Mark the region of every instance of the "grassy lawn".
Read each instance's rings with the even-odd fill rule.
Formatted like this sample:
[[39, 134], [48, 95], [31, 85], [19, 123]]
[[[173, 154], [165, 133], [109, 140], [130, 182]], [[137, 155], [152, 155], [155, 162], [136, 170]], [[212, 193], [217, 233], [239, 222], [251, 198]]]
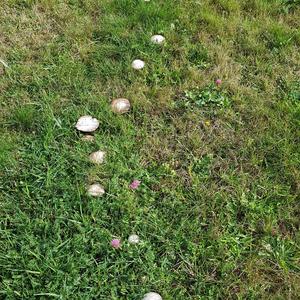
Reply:
[[[0, 299], [140, 299], [149, 291], [159, 292], [164, 300], [180, 299], [299, 299], [300, 286], [300, 4], [298, 0], [134, 0], [1, 0], [0, 11], [0, 57], [9, 67], [0, 64]], [[81, 115], [91, 115], [101, 121], [93, 142], [82, 141], [82, 135], [74, 127]], [[133, 106], [129, 113], [121, 115], [112, 112], [110, 106], [112, 99], [120, 97], [128, 98]], [[107, 191], [102, 198], [87, 196], [87, 184], [100, 182]], [[107, 152], [105, 164], [95, 165], [89, 161], [89, 153], [100, 149]], [[166, 36], [165, 45], [154, 45], [149, 40], [154, 33]], [[130, 63], [135, 59], [143, 59], [146, 64], [142, 71], [133, 70]], [[127, 240], [131, 233], [137, 233], [142, 241], [137, 245], [130, 245]], [[109, 242], [115, 238], [122, 239], [121, 249], [114, 249]], [[128, 185], [135, 179], [142, 181], [138, 189], [132, 191]], [[222, 79], [222, 85], [216, 85], [216, 79]]]

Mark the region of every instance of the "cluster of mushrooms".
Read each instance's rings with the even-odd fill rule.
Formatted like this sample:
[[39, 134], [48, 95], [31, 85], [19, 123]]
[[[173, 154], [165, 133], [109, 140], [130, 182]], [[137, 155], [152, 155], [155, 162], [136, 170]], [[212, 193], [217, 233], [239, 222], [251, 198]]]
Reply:
[[[82, 140], [87, 141], [94, 141], [93, 133], [96, 131], [99, 126], [99, 122], [96, 118], [86, 115], [79, 118], [75, 126], [77, 130], [83, 133]], [[116, 98], [111, 103], [111, 108], [113, 112], [118, 114], [122, 114], [126, 113], [130, 111], [131, 105], [129, 100], [124, 98]], [[105, 189], [99, 182], [95, 182], [87, 187], [87, 195], [94, 197], [102, 197], [105, 193]], [[89, 155], [89, 159], [92, 163], [97, 164], [101, 164], [105, 161], [106, 155], [106, 151], [99, 150], [94, 152]], [[143, 300], [162, 300], [162, 297], [158, 293], [150, 292], [145, 294]], [[139, 59], [137, 59], [132, 62], [132, 68], [136, 70], [142, 70], [145, 66], [145, 62]], [[155, 35], [151, 37], [151, 42], [155, 44], [162, 44], [165, 42], [165, 38], [161, 35]], [[138, 235], [134, 234], [129, 236], [128, 241], [131, 244], [138, 244], [140, 241]], [[119, 248], [120, 244], [120, 240], [114, 239], [111, 243], [112, 247]]]

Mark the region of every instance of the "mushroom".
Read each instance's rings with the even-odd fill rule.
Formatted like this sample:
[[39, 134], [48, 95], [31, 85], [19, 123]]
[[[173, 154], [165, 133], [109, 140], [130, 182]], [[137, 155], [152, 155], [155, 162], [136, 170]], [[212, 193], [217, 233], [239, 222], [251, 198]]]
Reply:
[[80, 131], [85, 132], [92, 132], [96, 130], [99, 126], [99, 121], [91, 116], [83, 116], [79, 118], [76, 124], [76, 128]]
[[116, 113], [118, 113], [122, 114], [128, 112], [130, 109], [130, 103], [128, 99], [123, 98], [119, 98], [112, 101], [111, 106], [112, 110]]
[[132, 68], [138, 70], [143, 69], [145, 65], [145, 62], [139, 59], [137, 59], [133, 61], [132, 64]]
[[104, 188], [98, 183], [95, 183], [93, 184], [88, 187], [88, 195], [95, 197], [101, 197], [105, 192]]
[[133, 234], [129, 236], [128, 241], [130, 244], [138, 244], [140, 241], [139, 236], [135, 234]]
[[142, 300], [162, 300], [162, 298], [158, 293], [154, 292], [150, 292], [146, 294], [145, 294]]
[[165, 39], [166, 38], [161, 35], [153, 35], [151, 38], [151, 42], [152, 42], [156, 44], [160, 44], [164, 43]]
[[89, 157], [90, 161], [96, 164], [100, 164], [103, 163], [106, 155], [106, 152], [100, 150], [95, 152], [94, 152], [89, 155]]

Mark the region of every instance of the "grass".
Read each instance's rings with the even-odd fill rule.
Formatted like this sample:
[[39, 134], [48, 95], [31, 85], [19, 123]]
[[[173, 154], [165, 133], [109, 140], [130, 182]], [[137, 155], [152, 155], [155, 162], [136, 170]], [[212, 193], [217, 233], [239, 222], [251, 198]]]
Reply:
[[[272, 0], [179, 0], [149, 1], [128, 0], [44, 1], [4, 0], [1, 6], [0, 58], [10, 66], [0, 68], [0, 299], [141, 299], [145, 292], [157, 291], [166, 299], [298, 299], [300, 292], [299, 217], [300, 163], [299, 140], [300, 110], [300, 33], [300, 1]], [[91, 114], [100, 120], [95, 143], [82, 142], [74, 126], [78, 118], [85, 114]], [[114, 115], [109, 108], [110, 101], [116, 97], [128, 97], [132, 104], [132, 111], [125, 115]], [[86, 196], [86, 185], [97, 180], [106, 187], [104, 198], [96, 199]], [[107, 163], [95, 167], [89, 163], [87, 154], [99, 149], [108, 151]], [[168, 42], [162, 47], [149, 43], [152, 34], [163, 34]], [[130, 69], [131, 61], [137, 58], [143, 59], [147, 65], [140, 73]], [[126, 240], [131, 233], [137, 233], [143, 242], [136, 246], [129, 245]], [[110, 246], [110, 240], [116, 237], [122, 238], [122, 249], [116, 250]], [[138, 190], [132, 191], [127, 187], [134, 178], [143, 181]], [[218, 88], [213, 84], [218, 77], [223, 80]]]

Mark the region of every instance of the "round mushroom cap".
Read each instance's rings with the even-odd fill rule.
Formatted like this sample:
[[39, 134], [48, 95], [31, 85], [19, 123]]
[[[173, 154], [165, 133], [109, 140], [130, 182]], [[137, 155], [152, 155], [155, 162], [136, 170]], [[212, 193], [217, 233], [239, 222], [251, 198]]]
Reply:
[[145, 65], [145, 62], [139, 59], [137, 59], [133, 61], [132, 64], [132, 68], [138, 70], [143, 69]]
[[105, 192], [104, 188], [98, 183], [95, 183], [93, 184], [88, 187], [88, 195], [95, 197], [101, 197]]
[[161, 44], [165, 41], [165, 37], [164, 37], [161, 35], [155, 35], [151, 37], [151, 41], [156, 44]]
[[96, 130], [99, 126], [99, 121], [91, 116], [83, 116], [79, 118], [76, 124], [76, 128], [80, 131], [85, 132], [92, 132]]
[[162, 300], [162, 298], [158, 293], [154, 292], [150, 292], [146, 294], [145, 293], [143, 300]]
[[129, 100], [124, 98], [119, 98], [112, 101], [111, 106], [112, 110], [116, 113], [118, 113], [122, 114], [128, 112], [130, 109], [130, 105], [131, 107]]
[[100, 150], [95, 152], [94, 152], [89, 155], [89, 157], [90, 161], [96, 164], [100, 164], [103, 163], [106, 155], [106, 152]]

